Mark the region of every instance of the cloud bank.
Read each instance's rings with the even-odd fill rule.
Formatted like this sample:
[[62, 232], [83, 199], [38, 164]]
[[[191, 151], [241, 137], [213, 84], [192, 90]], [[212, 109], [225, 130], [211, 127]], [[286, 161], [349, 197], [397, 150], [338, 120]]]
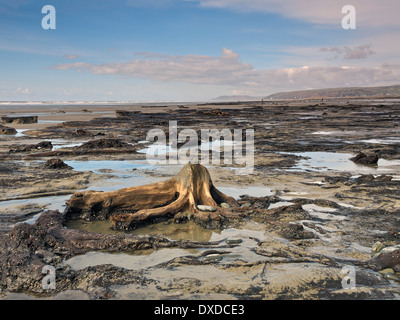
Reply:
[[325, 47], [321, 48], [321, 51], [326, 52], [331, 52], [335, 54], [334, 56], [329, 59], [335, 59], [342, 58], [345, 60], [352, 60], [365, 59], [369, 57], [370, 56], [375, 54], [375, 51], [372, 50], [372, 46], [370, 45], [363, 45], [352, 48], [348, 46], [338, 47], [337, 46], [333, 47]]
[[312, 23], [341, 25], [341, 21], [343, 17], [341, 10], [343, 6], [351, 4], [355, 7], [357, 15], [357, 25], [362, 26], [400, 26], [400, 19], [398, 18], [399, 4], [398, 0], [354, 0], [350, 1], [346, 0], [287, 0], [283, 1], [279, 0], [197, 0], [201, 7], [207, 7], [236, 10], [241, 12], [258, 11], [277, 14], [290, 18], [294, 18]]
[[[204, 85], [228, 86], [234, 89], [239, 89], [247, 93], [258, 94], [286, 90], [333, 87], [354, 86], [369, 86], [400, 82], [399, 70], [388, 65], [380, 65], [373, 67], [325, 66], [309, 66], [275, 69], [256, 69], [251, 65], [242, 62], [239, 54], [224, 47], [221, 56], [217, 57], [198, 55], [175, 56], [146, 53], [143, 58], [125, 62], [118, 62], [102, 64], [80, 62], [60, 64], [51, 67], [55, 70], [76, 70], [80, 72], [87, 72], [97, 75], [111, 75], [144, 79], [158, 82], [181, 83]], [[372, 53], [369, 46], [362, 46], [357, 48], [339, 47], [326, 48], [327, 51], [343, 55], [349, 59], [362, 58]]]

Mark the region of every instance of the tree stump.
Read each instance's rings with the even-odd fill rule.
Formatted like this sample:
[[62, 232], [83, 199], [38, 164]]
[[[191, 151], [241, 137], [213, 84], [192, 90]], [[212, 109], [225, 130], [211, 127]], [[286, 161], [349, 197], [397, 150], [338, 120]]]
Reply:
[[[232, 210], [218, 207], [222, 203], [228, 203], [233, 208], [240, 207], [235, 199], [219, 191], [213, 184], [207, 169], [202, 165], [189, 163], [174, 177], [162, 182], [141, 186], [125, 188], [109, 192], [86, 191], [75, 193], [67, 202], [66, 219], [104, 220], [110, 218], [113, 228], [126, 230], [133, 229], [138, 225], [145, 223], [150, 220], [162, 217], [172, 217], [181, 212], [188, 212], [196, 218], [205, 219], [219, 219], [223, 216], [227, 217], [232, 216]], [[203, 212], [198, 209], [198, 205], [212, 206], [218, 209], [214, 212]]]

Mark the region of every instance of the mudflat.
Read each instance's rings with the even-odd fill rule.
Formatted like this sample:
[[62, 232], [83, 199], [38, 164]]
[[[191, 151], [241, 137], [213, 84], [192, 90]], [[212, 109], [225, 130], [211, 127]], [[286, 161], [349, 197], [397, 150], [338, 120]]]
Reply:
[[[400, 138], [399, 134], [400, 102], [393, 99], [333, 99], [298, 101], [294, 100], [188, 104], [43, 106], [2, 106], [0, 114], [10, 117], [38, 116], [38, 123], [8, 123], [3, 125], [17, 130], [16, 134], [0, 135], [0, 236], [1, 298], [74, 299], [329, 299], [399, 299], [400, 243]], [[205, 129], [254, 130], [254, 164], [249, 174], [237, 174], [242, 165], [234, 162], [206, 165], [213, 183], [223, 193], [236, 199], [241, 216], [219, 220], [200, 221], [190, 216], [163, 216], [129, 230], [115, 230], [108, 219], [83, 218], [65, 219], [66, 203], [74, 194], [85, 190], [110, 191], [164, 181], [178, 174], [184, 164], [151, 164], [145, 155], [154, 143], [145, 139], [150, 130], [159, 129], [168, 135], [170, 123], [176, 121], [179, 133], [186, 128], [198, 133]], [[55, 289], [43, 288], [42, 268], [48, 265], [54, 267], [57, 275]]]

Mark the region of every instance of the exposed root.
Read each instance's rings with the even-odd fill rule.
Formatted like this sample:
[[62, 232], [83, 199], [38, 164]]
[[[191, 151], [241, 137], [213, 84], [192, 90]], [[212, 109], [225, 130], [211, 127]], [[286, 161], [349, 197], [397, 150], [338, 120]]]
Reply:
[[[202, 165], [189, 163], [174, 177], [166, 181], [142, 186], [130, 187], [110, 192], [103, 192], [87, 191], [74, 194], [67, 203], [68, 208], [66, 214], [66, 219], [82, 218], [88, 220], [103, 219], [110, 219], [114, 229], [131, 229], [152, 219], [173, 216], [180, 212], [188, 211], [198, 219], [221, 219], [221, 216], [232, 217], [232, 210], [220, 208], [219, 204], [224, 202], [235, 208], [240, 207], [235, 199], [223, 193], [216, 189], [206, 168]], [[198, 210], [198, 205], [212, 206], [216, 208], [216, 212], [202, 212]]]

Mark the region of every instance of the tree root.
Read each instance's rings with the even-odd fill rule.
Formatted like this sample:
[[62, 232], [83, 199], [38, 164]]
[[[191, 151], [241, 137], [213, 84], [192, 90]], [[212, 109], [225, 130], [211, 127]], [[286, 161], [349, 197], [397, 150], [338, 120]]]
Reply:
[[[232, 217], [232, 210], [220, 208], [218, 204], [227, 203], [233, 208], [240, 207], [235, 199], [224, 194], [215, 187], [206, 168], [202, 165], [189, 163], [174, 177], [166, 181], [142, 186], [125, 188], [110, 192], [85, 191], [74, 194], [67, 202], [66, 219], [74, 219], [79, 218], [87, 220], [101, 220], [110, 219], [114, 229], [129, 230], [152, 219], [156, 219], [160, 217], [171, 217], [180, 212], [188, 211], [198, 219], [206, 220], [213, 219], [219, 220], [223, 217]], [[216, 212], [203, 212], [198, 209], [197, 205], [215, 206]]]

